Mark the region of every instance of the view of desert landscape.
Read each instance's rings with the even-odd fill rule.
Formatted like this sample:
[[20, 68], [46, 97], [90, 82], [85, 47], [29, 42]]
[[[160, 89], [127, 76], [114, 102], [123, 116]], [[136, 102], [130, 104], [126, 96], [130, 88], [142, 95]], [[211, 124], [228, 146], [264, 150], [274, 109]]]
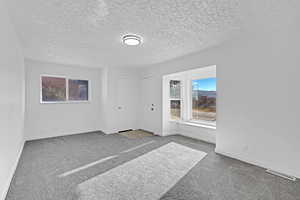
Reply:
[[[191, 119], [189, 120], [196, 121], [201, 121], [216, 122], [216, 78], [208, 78], [206, 79], [192, 80], [192, 102]], [[181, 117], [181, 109], [180, 80], [171, 80], [170, 83], [170, 114], [172, 120], [179, 120]]]
[[212, 121], [216, 121], [216, 91], [207, 91], [197, 90], [193, 90], [192, 109], [192, 120], [199, 120]]

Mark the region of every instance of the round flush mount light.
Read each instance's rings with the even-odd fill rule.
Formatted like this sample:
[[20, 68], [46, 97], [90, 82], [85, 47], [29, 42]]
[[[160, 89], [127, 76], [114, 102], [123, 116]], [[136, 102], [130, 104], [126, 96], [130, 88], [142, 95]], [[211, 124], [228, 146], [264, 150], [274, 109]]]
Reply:
[[129, 35], [124, 35], [122, 39], [123, 43], [130, 46], [135, 46], [141, 44], [142, 40], [140, 36], [131, 34], [130, 35], [128, 34]]

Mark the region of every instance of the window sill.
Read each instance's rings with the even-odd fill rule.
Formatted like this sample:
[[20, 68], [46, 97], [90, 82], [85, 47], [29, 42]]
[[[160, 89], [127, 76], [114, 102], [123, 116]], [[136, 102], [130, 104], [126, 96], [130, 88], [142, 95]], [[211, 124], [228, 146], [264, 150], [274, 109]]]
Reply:
[[89, 100], [87, 101], [59, 101], [45, 102], [40, 102], [40, 104], [81, 104], [79, 103], [88, 104], [92, 102]]
[[209, 129], [216, 130], [216, 126], [207, 124], [198, 123], [186, 121], [182, 121], [170, 120], [170, 122], [177, 123], [177, 124], [181, 124], [191, 126], [205, 128]]

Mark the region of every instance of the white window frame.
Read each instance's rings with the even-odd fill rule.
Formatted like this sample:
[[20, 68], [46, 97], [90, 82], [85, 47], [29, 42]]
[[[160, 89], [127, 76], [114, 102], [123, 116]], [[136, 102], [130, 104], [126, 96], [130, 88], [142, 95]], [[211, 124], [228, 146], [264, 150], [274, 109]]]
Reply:
[[[182, 99], [183, 95], [182, 93], [183, 91], [183, 82], [180, 78], [176, 77], [172, 78], [171, 77], [168, 81], [168, 106], [169, 120], [172, 121], [180, 121], [182, 120], [183, 112], [183, 97]], [[180, 98], [171, 98], [170, 95], [170, 83], [172, 80], [175, 81], [180, 81]], [[173, 100], [179, 100], [180, 102], [180, 115], [179, 119], [172, 119], [171, 116], [171, 101]]]
[[[195, 126], [200, 126], [212, 128], [216, 127], [217, 120], [216, 122], [212, 122], [203, 120], [193, 120], [192, 117], [192, 81], [195, 80], [210, 78], [216, 78], [216, 66], [210, 66], [208, 67], [200, 68], [195, 70], [191, 70], [174, 74], [173, 75], [169, 75], [167, 80], [168, 84], [168, 117], [169, 121], [174, 122], [178, 122], [186, 124], [195, 124]], [[177, 80], [182, 82], [180, 82], [181, 90], [181, 94], [180, 99], [170, 98], [170, 81], [173, 80]], [[171, 118], [170, 105], [171, 100], [181, 100], [180, 107], [180, 120], [175, 120]]]
[[[77, 78], [69, 77], [61, 75], [57, 75], [41, 74], [40, 77], [40, 104], [60, 104], [77, 103], [90, 103], [91, 101], [91, 84], [91, 80], [84, 78]], [[60, 78], [64, 78], [66, 82], [66, 100], [64, 101], [43, 101], [42, 94], [42, 77], [47, 77]], [[79, 101], [73, 100], [69, 100], [69, 80], [84, 80], [88, 81], [88, 100], [77, 100]]]
[[216, 74], [210, 73], [199, 73], [201, 74], [192, 75], [188, 75], [186, 81], [187, 88], [188, 88], [186, 97], [187, 99], [187, 106], [188, 108], [186, 112], [187, 112], [187, 116], [186, 121], [189, 122], [197, 124], [200, 124], [212, 126], [216, 126], [216, 121], [214, 122], [207, 121], [205, 120], [193, 120], [192, 117], [192, 81], [195, 80], [205, 79], [212, 78], [216, 78]]
[[[68, 100], [67, 100], [68, 102], [66, 103], [90, 103], [91, 101], [91, 80], [83, 78], [76, 78], [71, 77], [67, 78], [67, 94]], [[69, 80], [81, 80], [88, 81], [88, 100], [69, 100]]]

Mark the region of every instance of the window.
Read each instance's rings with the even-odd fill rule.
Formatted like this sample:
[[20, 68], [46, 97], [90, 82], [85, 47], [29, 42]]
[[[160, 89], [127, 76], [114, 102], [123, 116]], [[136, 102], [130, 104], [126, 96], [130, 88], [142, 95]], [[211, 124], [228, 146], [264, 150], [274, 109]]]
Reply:
[[199, 126], [207, 127], [215, 129], [216, 125], [216, 121], [217, 109], [216, 104], [217, 100], [216, 79], [216, 66], [210, 66], [167, 75], [163, 77], [163, 84], [164, 82], [163, 91], [164, 91], [163, 98], [163, 116], [167, 117], [163, 118], [171, 121], [176, 121], [180, 123], [184, 123], [192, 125]]
[[179, 80], [170, 80], [169, 85], [170, 83], [170, 116], [172, 120], [177, 120], [181, 118], [181, 84]]
[[171, 115], [171, 119], [176, 120], [180, 119], [181, 113], [181, 101], [179, 100], [171, 100], [170, 103]]
[[89, 101], [89, 80], [68, 79], [64, 77], [54, 76], [41, 76], [41, 103], [53, 103], [74, 102], [82, 102]]
[[87, 101], [88, 99], [88, 93], [89, 85], [87, 80], [77, 80], [69, 79], [69, 85], [68, 83], [69, 89], [69, 100], [74, 101]]
[[192, 106], [191, 119], [194, 121], [200, 121], [215, 122], [216, 120], [216, 78], [204, 78], [206, 79], [202, 79], [192, 80], [192, 94], [191, 92], [192, 98]]
[[57, 102], [66, 101], [66, 80], [65, 78], [57, 77], [48, 77], [44, 76], [41, 78], [42, 84], [42, 102]]

